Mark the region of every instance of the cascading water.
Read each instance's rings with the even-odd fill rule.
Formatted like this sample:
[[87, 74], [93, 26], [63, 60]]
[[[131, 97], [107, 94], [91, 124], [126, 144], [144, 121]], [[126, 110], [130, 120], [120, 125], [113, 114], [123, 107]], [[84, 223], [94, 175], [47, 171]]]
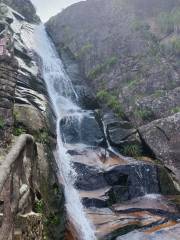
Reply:
[[93, 229], [90, 223], [87, 219], [78, 193], [74, 186], [76, 176], [76, 172], [74, 170], [71, 165], [71, 156], [67, 152], [65, 145], [62, 140], [60, 129], [60, 124], [61, 120], [65, 117], [70, 119], [73, 117], [81, 120], [81, 115], [85, 114], [81, 110], [71, 99], [71, 97], [76, 95], [71, 82], [63, 67], [63, 65], [56, 51], [54, 46], [48, 36], [43, 25], [37, 27], [34, 32], [34, 41], [29, 44], [37, 53], [42, 59], [43, 67], [43, 71], [44, 79], [46, 83], [49, 95], [51, 99], [53, 106], [57, 119], [57, 124], [56, 128], [57, 134], [57, 146], [56, 159], [58, 166], [60, 175], [63, 181], [65, 189], [66, 206], [68, 214], [72, 220], [79, 234], [79, 239], [86, 240], [91, 240], [96, 239]]

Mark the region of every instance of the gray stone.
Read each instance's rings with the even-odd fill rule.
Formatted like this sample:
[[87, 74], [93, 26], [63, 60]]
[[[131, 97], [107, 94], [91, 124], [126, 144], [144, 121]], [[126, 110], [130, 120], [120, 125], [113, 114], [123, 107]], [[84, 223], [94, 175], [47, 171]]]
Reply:
[[143, 139], [146, 143], [151, 149], [158, 159], [159, 159], [170, 169], [175, 173], [177, 178], [180, 180], [180, 152], [179, 148], [180, 142], [180, 113], [178, 113], [174, 115], [169, 117], [160, 119], [152, 122], [139, 128], [139, 131]]
[[73, 116], [73, 115], [62, 119], [60, 123], [61, 131], [62, 136], [65, 143], [74, 144], [81, 143], [94, 146], [101, 145], [104, 143], [104, 136], [102, 131], [97, 121], [96, 121], [94, 113], [89, 114], [91, 115], [77, 116]]

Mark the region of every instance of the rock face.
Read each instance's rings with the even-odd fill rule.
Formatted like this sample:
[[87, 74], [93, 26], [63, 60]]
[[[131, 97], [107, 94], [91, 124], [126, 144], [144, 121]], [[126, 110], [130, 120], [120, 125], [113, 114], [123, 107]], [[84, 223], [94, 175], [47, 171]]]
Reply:
[[180, 152], [179, 148], [180, 140], [180, 113], [178, 113], [174, 115], [169, 117], [160, 119], [152, 122], [139, 128], [140, 133], [142, 137], [144, 140], [155, 154], [157, 157], [159, 159], [169, 168], [174, 172], [179, 180], [180, 180]]
[[[45, 85], [39, 70], [41, 68], [38, 57], [33, 55], [27, 47], [27, 39], [23, 34], [26, 28], [28, 34], [32, 33], [33, 27], [32, 23], [39, 21], [34, 8], [30, 1], [16, 1], [3, 1], [9, 4], [12, 8], [8, 8], [8, 12], [11, 17], [11, 21], [10, 28], [14, 35], [14, 51], [12, 56], [4, 57], [0, 59], [0, 161], [4, 161], [5, 156], [9, 150], [9, 145], [16, 142], [16, 137], [26, 133], [30, 134], [34, 137], [36, 144], [33, 150], [36, 154], [36, 158], [32, 160], [36, 167], [33, 168], [33, 178], [29, 177], [30, 168], [27, 161], [24, 168], [27, 173], [27, 181], [31, 182], [33, 186], [31, 190], [28, 189], [32, 196], [32, 205], [26, 196], [26, 185], [25, 183], [19, 191], [25, 194], [23, 206], [19, 205], [16, 211], [15, 232], [15, 238], [20, 239], [64, 239], [65, 229], [65, 216], [63, 188], [57, 178], [55, 173], [57, 168], [53, 154], [54, 133], [49, 126], [49, 114], [52, 118], [53, 114], [49, 106], [47, 94]], [[14, 189], [17, 180], [15, 175], [10, 179], [13, 179], [12, 184]], [[17, 171], [17, 174], [24, 176], [16, 166], [12, 167]], [[18, 195], [16, 192], [13, 196], [13, 201], [17, 201]], [[20, 11], [20, 13], [25, 14], [26, 18], [24, 18], [14, 10]], [[3, 213], [2, 208], [0, 205], [0, 213]], [[16, 208], [15, 204], [12, 208]]]
[[28, 22], [33, 22], [37, 23], [40, 22], [40, 18], [37, 16], [35, 7], [34, 6], [31, 2], [30, 0], [4, 0], [3, 2], [24, 16]]
[[0, 65], [0, 140], [1, 138], [0, 146], [2, 146], [9, 141], [10, 141], [10, 134], [12, 133], [13, 123], [14, 125], [13, 114], [13, 105], [15, 90], [17, 73], [15, 68], [14, 68], [12, 62], [10, 66], [9, 66], [3, 62], [1, 62]]
[[98, 124], [96, 120], [93, 112], [92, 112], [88, 115], [80, 116], [79, 119], [76, 117], [70, 116], [61, 120], [60, 126], [62, 135], [63, 135], [63, 139], [65, 143], [73, 144], [82, 143], [80, 144], [85, 144], [93, 146], [103, 145], [103, 142], [105, 142], [104, 136], [102, 130]]

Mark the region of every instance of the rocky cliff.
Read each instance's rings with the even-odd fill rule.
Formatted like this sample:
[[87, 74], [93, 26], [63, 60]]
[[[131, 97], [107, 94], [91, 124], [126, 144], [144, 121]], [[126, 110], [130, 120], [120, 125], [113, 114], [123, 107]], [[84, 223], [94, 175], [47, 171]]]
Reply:
[[[53, 156], [54, 142], [56, 142], [55, 135], [50, 126], [50, 120], [49, 116], [53, 114], [49, 102], [45, 85], [40, 70], [41, 69], [40, 58], [28, 49], [28, 40], [35, 26], [33, 23], [39, 21], [34, 8], [30, 1], [6, 1], [11, 7], [7, 5], [1, 5], [1, 19], [3, 18], [1, 25], [3, 28], [3, 23], [7, 25], [6, 31], [12, 41], [11, 49], [3, 45], [4, 50], [1, 54], [0, 59], [0, 186], [4, 178], [6, 182], [0, 190], [0, 239], [9, 239], [11, 234], [13, 239], [63, 239], [65, 228], [65, 217], [63, 188], [59, 183], [57, 179], [56, 172], [57, 167]], [[5, 36], [1, 32], [1, 40]], [[7, 181], [10, 185], [7, 189]], [[25, 14], [24, 18], [20, 13]]]
[[4, 0], [3, 2], [15, 10], [19, 13], [23, 15], [29, 23], [30, 22], [38, 23], [40, 22], [40, 18], [37, 16], [35, 7], [34, 6], [30, 0]]
[[[117, 0], [91, 0], [74, 4], [49, 20], [46, 25], [51, 36], [60, 52], [69, 49], [74, 55], [87, 77], [82, 80], [92, 88], [104, 109], [103, 117], [107, 128], [107, 134], [112, 145], [117, 146], [124, 155], [142, 155], [142, 150], [159, 160], [175, 173], [174, 174], [180, 181], [179, 170], [180, 157], [178, 147], [180, 140], [179, 130], [180, 108], [179, 88], [180, 84], [179, 57], [180, 50], [179, 46], [180, 40], [179, 30], [180, 2], [177, 0], [170, 1], [166, 0], [149, 1], [145, 0], [125, 1]], [[116, 118], [108, 113], [111, 111], [116, 114]]]

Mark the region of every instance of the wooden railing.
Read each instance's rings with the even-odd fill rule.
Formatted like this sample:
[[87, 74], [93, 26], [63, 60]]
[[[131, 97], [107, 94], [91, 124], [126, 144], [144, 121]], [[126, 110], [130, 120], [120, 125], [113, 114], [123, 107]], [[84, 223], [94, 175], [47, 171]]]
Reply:
[[24, 134], [19, 137], [6, 157], [0, 166], [0, 240], [10, 240], [14, 239], [15, 220], [18, 213], [22, 213], [23, 214], [31, 210], [33, 199], [33, 190], [34, 174], [36, 171], [36, 160], [37, 154], [36, 145], [32, 136]]

